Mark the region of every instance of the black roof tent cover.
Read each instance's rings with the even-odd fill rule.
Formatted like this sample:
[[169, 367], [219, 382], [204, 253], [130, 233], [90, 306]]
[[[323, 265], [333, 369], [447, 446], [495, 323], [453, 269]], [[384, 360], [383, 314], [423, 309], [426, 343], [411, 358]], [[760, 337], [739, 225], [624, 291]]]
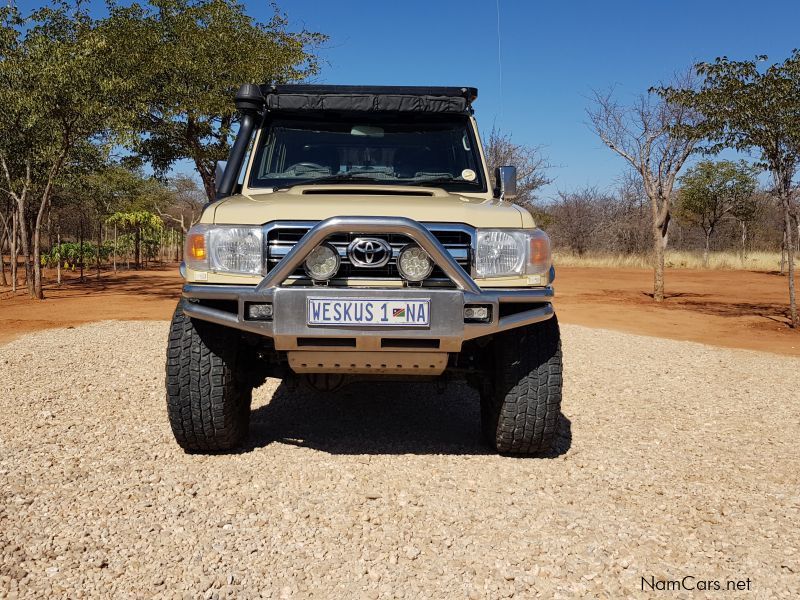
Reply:
[[471, 104], [477, 97], [477, 89], [472, 87], [381, 86], [355, 86], [298, 84], [296, 85], [268, 85], [261, 88], [267, 110], [278, 112], [333, 111], [362, 112], [406, 112], [429, 113], [472, 114]]

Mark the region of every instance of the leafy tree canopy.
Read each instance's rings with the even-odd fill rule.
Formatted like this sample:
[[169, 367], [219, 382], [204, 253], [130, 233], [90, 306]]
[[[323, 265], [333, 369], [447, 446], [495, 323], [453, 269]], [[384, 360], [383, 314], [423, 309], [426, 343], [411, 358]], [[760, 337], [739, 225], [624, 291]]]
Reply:
[[757, 186], [756, 169], [743, 161], [735, 162], [726, 160], [717, 162], [705, 160], [696, 165], [680, 178], [681, 187], [679, 192], [678, 213], [683, 220], [701, 226], [704, 230], [714, 227], [725, 215], [748, 210]]
[[796, 50], [783, 62], [766, 66], [767, 56], [759, 56], [752, 60], [736, 61], [725, 57], [717, 58], [714, 62], [697, 64], [696, 70], [703, 83], [696, 89], [674, 88], [658, 88], [659, 93], [670, 101], [692, 108], [704, 117], [692, 127], [693, 133], [712, 142], [703, 148], [704, 152], [716, 153], [728, 147], [743, 151], [755, 150], [760, 153], [761, 165], [779, 177], [790, 179], [775, 184], [790, 184], [800, 158], [800, 50]]
[[[23, 255], [33, 258], [24, 262], [31, 296], [43, 298], [39, 257], [41, 227], [55, 189], [66, 165], [81, 163], [81, 155], [91, 146], [111, 145], [114, 133], [127, 127], [133, 114], [129, 99], [138, 82], [119, 63], [120, 56], [94, 18], [79, 4], [73, 5], [65, 1], [57, 1], [24, 17], [10, 4], [0, 10], [0, 188], [15, 201], [19, 218]], [[31, 236], [28, 227], [29, 206], [36, 209]]]
[[[707, 139], [711, 144], [706, 151], [717, 152], [728, 146], [742, 151], [756, 150], [759, 154], [762, 166], [769, 170], [773, 178], [774, 192], [780, 199], [783, 208], [785, 244], [789, 248], [793, 247], [793, 182], [800, 159], [800, 50], [795, 50], [784, 62], [765, 66], [767, 56], [758, 56], [754, 60], [736, 61], [723, 56], [712, 63], [699, 63], [695, 69], [703, 81], [698, 89], [683, 87], [664, 87], [657, 90], [668, 101], [697, 111], [703, 117], [692, 129], [694, 133]], [[788, 279], [791, 327], [800, 327], [800, 317], [797, 312], [794, 278], [794, 258], [791, 250], [788, 254]]]
[[214, 175], [216, 162], [227, 157], [235, 121], [234, 94], [242, 83], [288, 82], [303, 79], [318, 72], [319, 62], [313, 52], [327, 37], [321, 34], [305, 31], [290, 33], [286, 17], [276, 10], [270, 22], [261, 23], [246, 14], [244, 5], [234, 0], [152, 0], [128, 5], [112, 2], [106, 27], [132, 63], [138, 62], [132, 70], [138, 81], [138, 89], [134, 96], [141, 112], [136, 126], [143, 135], [134, 140], [133, 149], [149, 161], [157, 172], [164, 173], [179, 159], [190, 159], [195, 163], [210, 201], [214, 198]]
[[156, 215], [144, 210], [138, 210], [140, 211], [116, 212], [107, 219], [107, 223], [112, 224], [116, 224], [121, 227], [133, 230], [138, 229], [143, 230], [158, 231], [163, 228], [163, 221]]

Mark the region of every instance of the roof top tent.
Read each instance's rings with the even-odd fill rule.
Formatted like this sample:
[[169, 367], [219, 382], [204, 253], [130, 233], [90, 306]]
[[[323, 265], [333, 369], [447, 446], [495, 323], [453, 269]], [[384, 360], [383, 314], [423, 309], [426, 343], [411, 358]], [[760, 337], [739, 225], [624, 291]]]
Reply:
[[268, 113], [340, 112], [456, 114], [469, 115], [473, 113], [472, 104], [477, 98], [477, 87], [385, 86], [318, 85], [314, 84], [265, 85], [242, 84], [236, 95], [236, 106], [241, 115], [239, 132], [230, 153], [226, 167], [217, 184], [217, 200], [226, 197], [233, 193], [249, 143], [258, 120]]
[[466, 114], [472, 114], [471, 104], [477, 97], [477, 89], [465, 87], [379, 86], [297, 85], [279, 85], [275, 86], [262, 86], [261, 91], [265, 98], [267, 111], [321, 111], [376, 112], [412, 112]]

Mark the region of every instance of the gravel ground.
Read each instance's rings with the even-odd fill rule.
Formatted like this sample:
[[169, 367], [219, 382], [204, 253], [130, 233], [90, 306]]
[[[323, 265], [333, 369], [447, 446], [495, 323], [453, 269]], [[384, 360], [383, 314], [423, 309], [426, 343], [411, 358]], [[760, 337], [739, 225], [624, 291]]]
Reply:
[[800, 586], [799, 360], [564, 325], [565, 367], [564, 416], [557, 450], [549, 458], [521, 459], [492, 456], [480, 443], [476, 394], [458, 385], [440, 395], [427, 386], [354, 386], [334, 397], [289, 389], [272, 380], [255, 393], [251, 450], [234, 456], [185, 456], [171, 438], [164, 407], [163, 370], [166, 322], [107, 322], [29, 335], [0, 349], [0, 596], [252, 598], [514, 598], [641, 595], [642, 578], [660, 580], [750, 580], [749, 598], [797, 597]]

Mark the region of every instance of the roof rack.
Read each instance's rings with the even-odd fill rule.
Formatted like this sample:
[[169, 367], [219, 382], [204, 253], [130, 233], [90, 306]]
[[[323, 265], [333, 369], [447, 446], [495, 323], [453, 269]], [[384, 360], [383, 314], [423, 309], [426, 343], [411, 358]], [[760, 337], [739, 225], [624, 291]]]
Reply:
[[382, 86], [328, 85], [305, 84], [267, 85], [259, 86], [244, 84], [237, 94], [237, 107], [241, 110], [257, 110], [257, 104], [271, 112], [336, 111], [343, 112], [408, 112], [472, 114], [472, 103], [477, 99], [477, 87]]

